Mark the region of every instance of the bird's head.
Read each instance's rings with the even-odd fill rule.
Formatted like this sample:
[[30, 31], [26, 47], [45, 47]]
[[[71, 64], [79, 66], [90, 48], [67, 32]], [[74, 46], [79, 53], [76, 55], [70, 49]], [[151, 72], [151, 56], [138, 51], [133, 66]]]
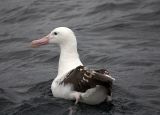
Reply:
[[34, 47], [38, 47], [42, 45], [45, 45], [51, 43], [55, 43], [59, 45], [67, 45], [65, 44], [69, 45], [76, 44], [76, 38], [73, 31], [70, 29], [66, 27], [60, 27], [56, 28], [49, 33], [49, 34], [42, 38], [37, 40], [33, 40], [31, 43], [31, 46]]

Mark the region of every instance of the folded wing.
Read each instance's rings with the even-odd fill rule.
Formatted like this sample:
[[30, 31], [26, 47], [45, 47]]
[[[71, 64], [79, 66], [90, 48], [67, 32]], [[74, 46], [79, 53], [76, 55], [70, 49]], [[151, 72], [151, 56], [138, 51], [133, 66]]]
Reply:
[[82, 66], [78, 66], [78, 67], [74, 69], [67, 74], [65, 78], [61, 83], [65, 85], [68, 84], [72, 84], [74, 92], [75, 91], [82, 92], [86, 92], [87, 89], [88, 91], [88, 89], [96, 87], [96, 85], [100, 85], [105, 87], [107, 93], [110, 97], [112, 88], [112, 83], [114, 79], [115, 78], [112, 78], [109, 74], [109, 73], [106, 69], [94, 70], [87, 69], [86, 67]]

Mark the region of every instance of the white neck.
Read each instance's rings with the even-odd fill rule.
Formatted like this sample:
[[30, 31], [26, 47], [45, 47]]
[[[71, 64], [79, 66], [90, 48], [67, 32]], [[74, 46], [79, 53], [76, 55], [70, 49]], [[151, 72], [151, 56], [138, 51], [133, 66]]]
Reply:
[[59, 62], [58, 74], [57, 77], [59, 77], [59, 78], [63, 76], [63, 75], [67, 73], [71, 70], [75, 68], [80, 65], [83, 65], [80, 60], [79, 57], [77, 50], [77, 44], [76, 42], [72, 44], [71, 43], [67, 44], [68, 43], [62, 44], [60, 46], [61, 50]]

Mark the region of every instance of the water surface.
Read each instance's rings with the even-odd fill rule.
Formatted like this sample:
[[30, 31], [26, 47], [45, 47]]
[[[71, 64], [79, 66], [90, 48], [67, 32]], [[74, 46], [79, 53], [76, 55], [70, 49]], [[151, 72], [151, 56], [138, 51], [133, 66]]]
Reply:
[[112, 103], [105, 103], [95, 106], [91, 106], [84, 104], [78, 104], [75, 108], [75, 115], [112, 115], [159, 115], [160, 113], [160, 31], [160, 0], [120, 0], [100, 0], [102, 1], [94, 0], [68, 0], [66, 1], [60, 0], [2, 0], [0, 2], [0, 85], [0, 115], [64, 115], [68, 114], [68, 108], [72, 106], [73, 102], [71, 101], [55, 98], [52, 95], [50, 91], [50, 87], [52, 80], [56, 77], [59, 55], [59, 47], [52, 45], [45, 46], [35, 49], [29, 47], [31, 41], [47, 34], [56, 27], [62, 26], [66, 26], [74, 30], [78, 41], [78, 49], [82, 62], [89, 67], [94, 68], [108, 68], [112, 75], [116, 80], [113, 87], [113, 99]]

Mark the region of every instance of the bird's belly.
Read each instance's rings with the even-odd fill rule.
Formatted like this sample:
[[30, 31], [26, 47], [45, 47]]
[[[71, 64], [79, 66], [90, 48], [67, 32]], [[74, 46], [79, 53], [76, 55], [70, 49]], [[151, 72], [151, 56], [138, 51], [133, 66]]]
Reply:
[[[86, 92], [82, 93], [81, 92], [81, 97], [79, 101], [87, 104], [93, 105], [102, 103], [107, 97], [107, 95], [105, 87], [101, 86], [97, 86], [94, 88], [88, 89]], [[52, 93], [54, 97], [57, 97], [66, 99], [71, 100], [75, 100], [75, 97], [74, 97], [69, 94], [72, 94], [74, 92], [72, 88], [72, 85], [69, 84], [64, 86], [62, 83], [62, 85], [56, 84], [54, 81], [51, 86]]]
[[52, 93], [54, 97], [57, 97], [67, 99], [73, 100], [75, 98], [73, 98], [69, 95], [73, 92], [72, 88], [72, 85], [69, 84], [64, 86], [63, 84], [56, 84], [54, 81], [51, 86]]

